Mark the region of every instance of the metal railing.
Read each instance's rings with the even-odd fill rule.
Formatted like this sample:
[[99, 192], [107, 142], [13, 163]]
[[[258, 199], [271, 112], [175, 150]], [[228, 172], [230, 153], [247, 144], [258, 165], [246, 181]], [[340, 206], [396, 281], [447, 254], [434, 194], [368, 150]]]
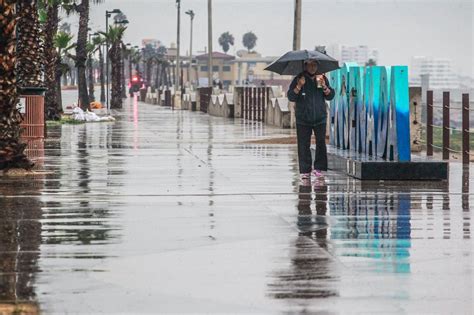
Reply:
[[241, 95], [242, 113], [242, 118], [248, 120], [259, 121], [263, 122], [265, 119], [265, 112], [267, 104], [269, 100], [269, 94], [270, 88], [266, 87], [244, 87]]
[[[443, 160], [449, 160], [450, 153], [455, 153], [462, 154], [462, 160], [463, 164], [469, 164], [471, 155], [470, 150], [470, 140], [469, 119], [469, 94], [462, 94], [462, 104], [461, 108], [455, 108], [450, 106], [450, 92], [443, 92], [443, 106], [438, 106], [434, 105], [433, 96], [433, 91], [427, 91], [427, 111], [426, 134], [427, 156], [433, 156], [433, 149], [436, 148], [442, 150], [442, 156]], [[450, 133], [458, 129], [450, 127], [450, 110], [458, 110], [462, 111], [462, 149], [461, 151], [453, 149], [450, 144]], [[442, 108], [443, 121], [442, 126], [437, 126], [433, 124], [433, 114], [434, 108]], [[433, 144], [433, 128], [442, 128], [442, 147]]]

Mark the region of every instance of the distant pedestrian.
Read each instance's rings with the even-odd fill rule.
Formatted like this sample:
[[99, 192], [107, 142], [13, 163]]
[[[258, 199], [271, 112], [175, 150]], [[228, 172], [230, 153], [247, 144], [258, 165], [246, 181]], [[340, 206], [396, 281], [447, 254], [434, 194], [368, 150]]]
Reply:
[[[302, 73], [295, 77], [290, 86], [287, 94], [289, 101], [296, 102], [296, 118], [298, 154], [300, 178], [304, 180], [310, 179], [311, 176], [318, 177], [322, 176], [322, 171], [327, 171], [326, 126], [327, 113], [326, 108], [326, 100], [332, 100], [335, 94], [334, 90], [329, 85], [328, 79], [323, 75], [316, 75], [318, 64], [316, 60], [306, 60], [304, 70]], [[316, 150], [314, 163], [312, 166], [311, 143], [311, 137], [314, 131], [316, 142]]]

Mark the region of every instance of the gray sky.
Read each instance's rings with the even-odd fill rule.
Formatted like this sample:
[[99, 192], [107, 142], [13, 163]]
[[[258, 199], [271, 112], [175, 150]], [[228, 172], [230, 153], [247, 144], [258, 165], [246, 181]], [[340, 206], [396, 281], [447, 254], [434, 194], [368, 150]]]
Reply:
[[[302, 35], [302, 48], [313, 49], [316, 44], [324, 45], [335, 43], [353, 45], [364, 44], [379, 49], [380, 57], [379, 63], [384, 65], [405, 64], [409, 65], [412, 56], [417, 55], [452, 58], [456, 71], [474, 76], [473, 48], [474, 36], [474, 6], [471, 0], [324, 0], [303, 0]], [[235, 50], [243, 49], [242, 36], [246, 31], [252, 31], [258, 36], [256, 50], [266, 56], [278, 56], [291, 49], [292, 43], [293, 11], [294, 0], [213, 0], [213, 26], [214, 50], [222, 51], [217, 41], [221, 33], [228, 31], [236, 38]], [[107, 0], [103, 3], [91, 7], [91, 23], [93, 30], [104, 29], [105, 9], [120, 8], [127, 16], [130, 23], [124, 40], [135, 45], [140, 44], [142, 38], [155, 38], [160, 40], [167, 46], [176, 40], [176, 13], [175, 0]], [[182, 54], [189, 50], [189, 36], [190, 20], [183, 12], [190, 9], [195, 10], [193, 50], [203, 50], [207, 43], [207, 0], [182, 0]], [[77, 18], [72, 18], [71, 22], [77, 26]], [[230, 54], [235, 52], [231, 46]]]

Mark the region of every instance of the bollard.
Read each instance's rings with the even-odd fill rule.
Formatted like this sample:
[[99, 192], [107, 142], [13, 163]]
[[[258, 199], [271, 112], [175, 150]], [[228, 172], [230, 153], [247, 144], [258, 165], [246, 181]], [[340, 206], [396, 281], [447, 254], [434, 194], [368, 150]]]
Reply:
[[427, 121], [426, 125], [427, 149], [427, 156], [433, 156], [433, 91], [427, 91]]
[[450, 93], [448, 92], [443, 92], [443, 143], [442, 148], [443, 146], [443, 152], [442, 154], [443, 160], [449, 160], [450, 137]]
[[462, 97], [462, 152], [463, 150], [462, 156], [462, 160], [463, 164], [469, 164], [470, 162], [470, 144], [469, 123], [470, 125], [469, 116], [469, 94], [463, 94]]

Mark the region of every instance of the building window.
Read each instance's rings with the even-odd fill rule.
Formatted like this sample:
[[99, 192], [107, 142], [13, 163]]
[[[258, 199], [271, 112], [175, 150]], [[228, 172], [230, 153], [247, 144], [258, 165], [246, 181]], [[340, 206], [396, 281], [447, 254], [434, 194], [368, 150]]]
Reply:
[[223, 66], [222, 71], [225, 72], [230, 72], [231, 71], [231, 67], [229, 66]]
[[219, 70], [219, 66], [214, 66], [212, 67], [213, 71], [214, 72], [218, 72]]
[[208, 66], [201, 66], [200, 69], [200, 71], [205, 72], [209, 71], [208, 70]]

